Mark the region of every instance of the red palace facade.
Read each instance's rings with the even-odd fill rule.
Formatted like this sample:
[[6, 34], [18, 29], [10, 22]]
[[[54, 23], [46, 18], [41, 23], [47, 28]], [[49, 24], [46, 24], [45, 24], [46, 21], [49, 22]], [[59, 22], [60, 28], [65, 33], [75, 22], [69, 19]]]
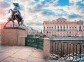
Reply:
[[58, 19], [51, 21], [44, 21], [43, 25], [44, 29], [43, 31], [46, 36], [84, 36], [84, 22], [80, 20], [78, 21], [68, 21], [67, 19], [63, 18], [58, 18]]

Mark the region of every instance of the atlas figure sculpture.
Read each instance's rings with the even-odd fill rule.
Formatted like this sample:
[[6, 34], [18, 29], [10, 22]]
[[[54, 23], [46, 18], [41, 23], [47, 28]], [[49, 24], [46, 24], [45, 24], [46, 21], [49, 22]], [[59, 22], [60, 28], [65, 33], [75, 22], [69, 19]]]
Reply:
[[14, 3], [12, 4], [16, 7], [14, 9], [10, 9], [9, 12], [9, 14], [11, 10], [12, 15], [11, 13], [11, 17], [9, 17], [7, 22], [4, 27], [6, 27], [6, 26], [11, 20], [13, 23], [13, 28], [14, 26], [14, 22], [16, 19], [18, 23], [18, 27], [19, 26], [23, 25], [23, 19], [20, 12], [18, 8], [18, 3]]

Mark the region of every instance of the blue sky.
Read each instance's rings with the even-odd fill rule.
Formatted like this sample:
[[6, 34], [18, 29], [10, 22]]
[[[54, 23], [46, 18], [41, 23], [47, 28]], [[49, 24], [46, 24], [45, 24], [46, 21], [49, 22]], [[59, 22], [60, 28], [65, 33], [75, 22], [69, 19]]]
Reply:
[[57, 4], [57, 5], [62, 6], [70, 5], [69, 4], [69, 0], [59, 0]]
[[27, 24], [32, 27], [36, 27], [34, 28], [39, 27], [41, 27], [37, 29], [43, 28], [42, 27], [42, 25], [43, 21], [47, 21], [45, 20], [49, 21], [54, 20], [61, 17], [65, 18], [70, 21], [79, 20], [84, 20], [84, 0], [0, 0], [0, 20], [1, 22], [5, 21], [5, 23], [8, 17], [10, 17], [8, 15], [8, 11], [10, 8], [14, 8], [13, 7], [12, 3], [15, 2], [19, 3], [21, 8], [20, 10], [25, 21], [25, 24]]

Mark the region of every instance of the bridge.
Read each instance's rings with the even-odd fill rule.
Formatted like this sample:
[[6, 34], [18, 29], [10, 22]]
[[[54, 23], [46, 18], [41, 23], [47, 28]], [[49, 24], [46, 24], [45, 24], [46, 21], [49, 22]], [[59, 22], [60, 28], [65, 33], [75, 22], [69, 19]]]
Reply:
[[84, 37], [51, 37], [49, 38], [45, 38], [44, 41], [44, 49], [45, 57], [49, 58], [50, 57], [56, 57], [56, 59], [60, 57], [61, 59], [61, 57], [66, 58], [65, 60], [69, 59], [67, 60], [73, 60], [77, 58], [77, 57], [81, 59], [82, 58], [81, 54], [82, 55], [84, 56]]

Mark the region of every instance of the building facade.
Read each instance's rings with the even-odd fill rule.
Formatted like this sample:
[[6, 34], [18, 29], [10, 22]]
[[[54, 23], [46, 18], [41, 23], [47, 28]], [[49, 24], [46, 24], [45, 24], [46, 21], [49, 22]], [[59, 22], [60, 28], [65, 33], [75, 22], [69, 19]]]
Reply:
[[67, 19], [63, 18], [58, 18], [58, 19], [51, 21], [44, 21], [43, 25], [44, 29], [43, 31], [46, 36], [84, 36], [84, 22], [80, 20], [81, 21], [68, 21]]

